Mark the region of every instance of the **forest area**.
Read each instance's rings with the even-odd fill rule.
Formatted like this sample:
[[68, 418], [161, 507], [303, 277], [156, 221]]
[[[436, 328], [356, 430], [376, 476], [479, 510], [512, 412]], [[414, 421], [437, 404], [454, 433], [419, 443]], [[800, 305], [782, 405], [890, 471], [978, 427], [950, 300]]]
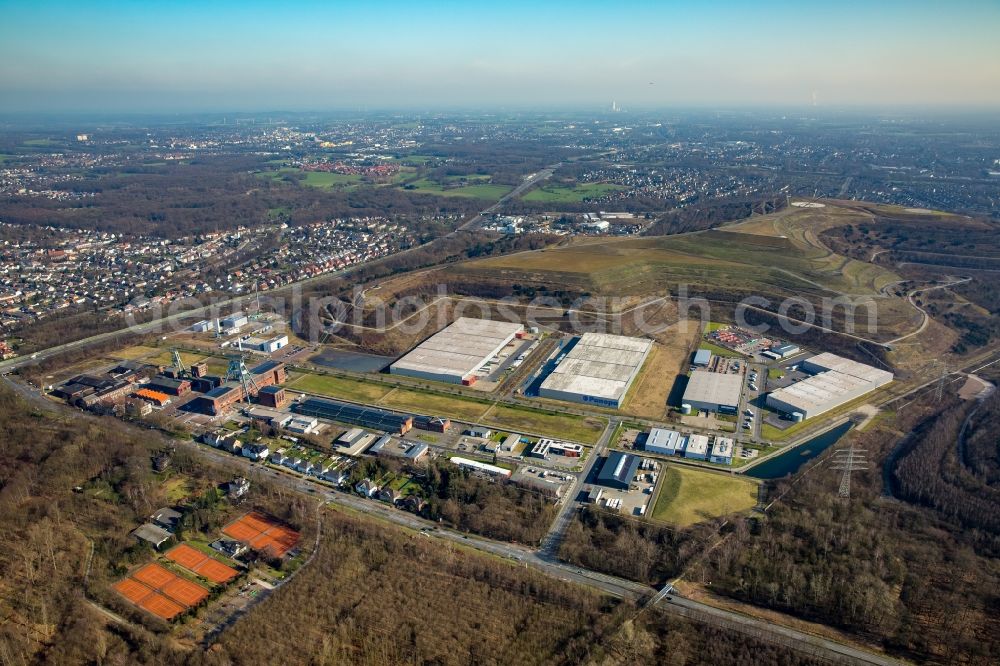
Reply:
[[222, 636], [219, 647], [210, 651], [214, 663], [254, 664], [262, 653], [279, 663], [396, 665], [405, 663], [454, 664], [630, 664], [795, 666], [816, 663], [786, 649], [654, 611], [639, 614], [636, 607], [510, 564], [331, 510], [326, 514], [320, 551], [313, 565]]
[[[817, 662], [783, 648], [653, 611], [639, 613], [635, 606], [453, 545], [435, 542], [395, 527], [335, 511], [324, 511], [321, 544], [315, 558], [298, 575], [225, 631], [207, 649], [177, 640], [177, 630], [114, 599], [107, 587], [133, 565], [150, 557], [128, 534], [155, 507], [167, 502], [161, 477], [151, 471], [150, 456], [162, 451], [163, 442], [115, 421], [35, 408], [0, 388], [0, 517], [0, 650], [0, 664], [219, 665], [274, 663], [301, 664], [584, 664], [605, 665], [638, 663], [791, 666], [810, 666]], [[254, 503], [310, 535], [315, 502], [260, 482]], [[174, 452], [171, 470], [192, 477], [205, 493], [230, 473], [207, 463], [182, 447]], [[229, 514], [196, 499], [186, 514], [185, 530], [214, 530], [224, 523]], [[112, 621], [91, 603], [94, 599], [129, 619], [124, 625]], [[93, 545], [93, 565], [85, 566]]]
[[[159, 663], [159, 655], [173, 642], [166, 634], [168, 626], [125, 602], [109, 587], [135, 565], [151, 559], [151, 548], [130, 535], [158, 507], [172, 505], [167, 493], [167, 479], [182, 477], [191, 489], [185, 501], [183, 529], [190, 532], [213, 532], [239, 509], [219, 499], [217, 485], [232, 478], [233, 470], [206, 463], [181, 446], [174, 449], [169, 441], [147, 431], [132, 428], [114, 419], [88, 416], [54, 405], [50, 407], [25, 403], [5, 387], [0, 387], [0, 528], [0, 546], [0, 664]], [[308, 532], [314, 521], [307, 520], [314, 510], [305, 500], [262, 482], [255, 488], [254, 504]], [[108, 624], [92, 600], [131, 620], [129, 625]], [[170, 470], [160, 473], [153, 472], [152, 457], [172, 450]]]
[[[731, 517], [721, 533], [711, 524], [679, 532], [588, 508], [581, 512], [569, 529], [559, 556], [566, 561], [645, 583], [657, 583], [684, 571], [685, 579], [716, 594], [842, 629], [920, 663], [992, 665], [1000, 656], [1000, 562], [997, 558], [1000, 468], [996, 434], [1000, 415], [1000, 399], [995, 395], [979, 407], [953, 399], [944, 406], [927, 397], [861, 431], [847, 435], [875, 461], [889, 460], [899, 499], [885, 495], [880, 465], [853, 474], [851, 500], [838, 498], [839, 471], [829, 469], [828, 456], [794, 482], [777, 481], [769, 494], [780, 499], [765, 516]], [[958, 459], [959, 430], [968, 417], [963, 460]], [[904, 433], [913, 432], [896, 450]]]
[[710, 544], [717, 525], [702, 525], [680, 530], [587, 506], [578, 512], [569, 527], [560, 547], [559, 557], [565, 561], [594, 570], [657, 586], [678, 575]]
[[453, 528], [498, 540], [537, 545], [546, 532], [557, 511], [556, 505], [531, 489], [509, 482], [503, 482], [483, 478], [448, 462], [438, 460], [430, 462], [425, 468], [407, 468], [400, 463], [389, 459], [366, 459], [352, 469], [350, 483], [355, 483], [365, 478], [378, 479], [405, 474], [410, 477], [405, 494], [421, 501], [406, 504], [408, 509], [429, 520], [442, 523]]
[[481, 202], [404, 191], [396, 188], [368, 186], [338, 192], [258, 178], [251, 173], [266, 165], [260, 158], [236, 155], [198, 157], [189, 161], [119, 171], [99, 168], [89, 171], [85, 178], [60, 185], [74, 191], [95, 193], [94, 197], [78, 200], [69, 205], [64, 202], [13, 194], [0, 198], [0, 212], [5, 222], [17, 225], [43, 225], [172, 238], [201, 233], [223, 231], [270, 222], [274, 210], [286, 211], [284, 220], [293, 225], [343, 217], [390, 216], [394, 217], [445, 214], [467, 215], [477, 212]]

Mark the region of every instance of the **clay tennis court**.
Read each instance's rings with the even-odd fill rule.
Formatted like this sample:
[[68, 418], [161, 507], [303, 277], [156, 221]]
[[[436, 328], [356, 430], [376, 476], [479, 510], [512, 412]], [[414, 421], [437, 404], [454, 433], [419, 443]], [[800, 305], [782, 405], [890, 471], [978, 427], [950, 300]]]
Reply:
[[186, 544], [180, 544], [166, 553], [166, 557], [183, 567], [214, 583], [225, 583], [238, 575], [238, 571], [222, 563]]
[[227, 535], [244, 543], [257, 550], [268, 551], [281, 558], [298, 543], [300, 536], [298, 532], [282, 525], [262, 514], [254, 512], [237, 519], [223, 528], [222, 532]]
[[156, 590], [160, 589], [176, 577], [175, 575], [160, 565], [155, 563], [151, 563], [142, 567], [132, 574], [132, 578], [139, 581]]
[[248, 542], [260, 533], [260, 531], [237, 520], [224, 528], [221, 532], [241, 542]]
[[181, 544], [164, 553], [167, 558], [188, 569], [194, 571], [201, 562], [207, 558], [207, 555], [185, 544]]
[[145, 598], [153, 592], [150, 588], [131, 578], [126, 578], [113, 585], [114, 589], [124, 596], [127, 600], [137, 605]]
[[195, 583], [179, 577], [176, 577], [162, 588], [161, 592], [168, 597], [186, 606], [195, 606], [207, 597], [209, 593], [207, 589]]
[[224, 583], [234, 578], [238, 575], [238, 571], [212, 558], [207, 558], [198, 568], [195, 572], [206, 579], [216, 583]]
[[166, 620], [171, 619], [185, 610], [187, 606], [181, 604], [153, 590], [148, 586], [133, 578], [126, 578], [112, 586], [131, 603]]
[[168, 621], [185, 610], [185, 607], [158, 593], [153, 592], [138, 605], [142, 608]]

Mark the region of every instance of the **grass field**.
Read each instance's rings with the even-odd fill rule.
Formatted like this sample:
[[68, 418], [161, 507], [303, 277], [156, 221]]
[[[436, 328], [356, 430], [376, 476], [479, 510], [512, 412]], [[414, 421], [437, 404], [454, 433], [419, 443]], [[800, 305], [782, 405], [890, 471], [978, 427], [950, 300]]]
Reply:
[[310, 171], [305, 171], [295, 168], [286, 167], [276, 171], [264, 172], [258, 175], [264, 178], [269, 178], [273, 180], [282, 180], [286, 175], [305, 174], [304, 180], [298, 181], [308, 186], [324, 189], [332, 189], [336, 187], [357, 184], [363, 179], [360, 175]]
[[703, 339], [698, 344], [698, 349], [706, 349], [711, 351], [713, 355], [720, 356], [737, 358], [744, 357], [737, 352], [713, 343], [707, 341]]
[[395, 388], [388, 393], [379, 401], [380, 405], [402, 410], [411, 410], [421, 414], [445, 416], [461, 420], [477, 421], [489, 409], [489, 404], [467, 398], [430, 393], [401, 388]]
[[498, 200], [512, 190], [511, 186], [484, 183], [480, 183], [458, 187], [446, 187], [426, 179], [420, 179], [406, 185], [405, 190], [447, 197], [460, 197], [473, 198], [494, 201]]
[[[173, 365], [173, 355], [168, 349], [167, 351], [160, 351], [153, 356], [145, 359], [148, 363], [159, 365]], [[180, 354], [182, 362], [189, 367], [193, 364], [207, 359], [205, 355], [181, 351]]]
[[613, 192], [629, 189], [624, 186], [607, 183], [585, 183], [574, 186], [550, 185], [534, 189], [521, 197], [524, 201], [533, 202], [558, 203], [578, 203], [588, 199], [596, 199]]
[[[579, 240], [559, 247], [458, 264], [450, 270], [467, 274], [473, 271], [499, 272], [505, 280], [541, 281], [547, 285], [571, 286], [597, 293], [660, 293], [679, 284], [687, 284], [693, 289], [762, 294], [770, 298], [797, 295], [816, 298], [846, 294], [878, 297], [881, 285], [899, 278], [887, 269], [837, 255], [821, 244], [816, 235], [826, 227], [859, 222], [858, 212], [835, 208], [836, 213], [797, 212], [758, 217], [747, 223], [721, 229], [659, 237], [601, 239], [599, 243]], [[886, 306], [891, 301], [879, 302], [879, 324], [883, 322]]]
[[651, 518], [682, 527], [733, 513], [746, 511], [755, 506], [757, 498], [757, 483], [746, 478], [714, 473], [675, 465], [667, 464]]
[[312, 374], [307, 373], [286, 384], [288, 388], [312, 393], [361, 402], [376, 401], [382, 399], [392, 388], [379, 384], [345, 378]]
[[147, 357], [159, 353], [156, 348], [138, 345], [140, 346], [127, 347], [108, 354], [109, 357], [120, 360], [133, 360]]
[[628, 393], [621, 412], [641, 417], [657, 419], [664, 418], [669, 397], [679, 374], [686, 372], [689, 361], [689, 347], [701, 328], [694, 322], [681, 322], [670, 326], [654, 345], [651, 353]]
[[557, 438], [562, 438], [589, 444], [596, 443], [607, 424], [606, 420], [598, 418], [590, 418], [531, 409], [524, 407], [498, 404], [485, 416], [480, 419], [482, 423], [514, 430], [521, 430]]

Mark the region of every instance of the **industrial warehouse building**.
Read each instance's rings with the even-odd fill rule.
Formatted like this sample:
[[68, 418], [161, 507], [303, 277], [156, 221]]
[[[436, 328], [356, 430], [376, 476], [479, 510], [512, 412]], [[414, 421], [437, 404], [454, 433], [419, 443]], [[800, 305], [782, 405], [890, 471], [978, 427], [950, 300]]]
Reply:
[[596, 480], [598, 484], [621, 490], [628, 490], [635, 476], [641, 461], [639, 457], [619, 451], [611, 451], [602, 466]]
[[695, 370], [689, 377], [687, 386], [683, 396], [683, 403], [687, 404], [696, 409], [713, 412], [734, 413], [738, 410], [743, 382], [743, 376], [739, 374], [721, 373], [699, 370]]
[[660, 428], [653, 428], [648, 435], [644, 447], [645, 451], [667, 455], [683, 455], [686, 439], [679, 431]]
[[802, 419], [814, 417], [851, 401], [893, 381], [893, 373], [829, 353], [823, 353], [800, 362], [800, 369], [814, 375], [768, 394], [766, 404], [777, 411], [793, 415], [800, 414]]
[[523, 325], [517, 323], [460, 317], [448, 326], [426, 340], [390, 366], [389, 373], [455, 384], [475, 382], [475, 373], [514, 339], [517, 334], [523, 331]]
[[733, 439], [716, 436], [709, 455], [709, 461], [713, 463], [731, 465], [734, 452], [735, 443]]
[[297, 413], [370, 429], [399, 434], [406, 434], [413, 426], [413, 416], [333, 400], [309, 397], [293, 405], [292, 410]]
[[653, 344], [650, 340], [599, 333], [585, 333], [541, 384], [538, 392], [539, 396], [573, 402], [587, 403], [616, 408], [620, 407], [627, 392], [649, 354]]
[[684, 457], [689, 459], [698, 460], [707, 460], [709, 452], [709, 439], [707, 435], [692, 434], [687, 437], [687, 442], [685, 446]]

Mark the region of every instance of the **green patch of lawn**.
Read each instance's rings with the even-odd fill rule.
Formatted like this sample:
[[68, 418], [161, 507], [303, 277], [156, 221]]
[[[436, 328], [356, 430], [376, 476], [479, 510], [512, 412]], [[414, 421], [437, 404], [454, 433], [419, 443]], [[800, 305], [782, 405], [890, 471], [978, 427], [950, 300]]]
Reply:
[[381, 400], [392, 388], [379, 384], [346, 378], [306, 373], [286, 385], [290, 388], [316, 394], [362, 402]]
[[482, 183], [457, 187], [447, 187], [424, 178], [405, 184], [404, 189], [408, 191], [413, 191], [447, 197], [460, 197], [473, 198], [493, 201], [498, 200], [512, 190], [511, 186]]
[[709, 349], [714, 355], [719, 356], [738, 358], [745, 357], [745, 356], [735, 351], [707, 341], [703, 340], [699, 342], [698, 349]]
[[728, 324], [719, 322], [711, 322], [711, 321], [706, 324], [704, 333], [710, 333], [720, 329], [725, 328], [729, 326]]
[[769, 379], [779, 379], [784, 376], [784, 372], [779, 368], [768, 368], [768, 375]]
[[192, 489], [188, 478], [183, 476], [176, 476], [164, 482], [163, 487], [166, 494], [167, 501], [171, 504], [176, 504], [191, 494]]
[[592, 444], [596, 443], [607, 424], [605, 419], [564, 414], [533, 409], [525, 407], [498, 404], [481, 421], [486, 424], [503, 427], [516, 431], [526, 431], [557, 438]]
[[652, 513], [653, 518], [679, 527], [683, 527], [733, 513], [748, 511], [757, 503], [757, 483], [744, 477], [721, 474], [668, 464], [664, 470], [661, 484]]
[[462, 420], [477, 421], [488, 409], [489, 403], [459, 396], [455, 396], [423, 392], [416, 390], [397, 388], [389, 393], [380, 401], [381, 405], [428, 415], [440, 415]]
[[624, 186], [608, 183], [585, 183], [573, 186], [559, 185], [542, 186], [529, 192], [521, 197], [524, 201], [533, 202], [556, 203], [578, 203], [590, 199], [595, 199], [614, 192], [629, 189]]
[[[359, 183], [362, 179], [361, 175], [313, 171], [305, 171], [295, 168], [282, 168], [275, 171], [268, 171], [258, 174], [259, 177], [266, 178], [277, 181], [290, 177], [289, 179], [307, 186], [323, 189], [330, 189]], [[297, 177], [303, 173], [304, 178]]]

